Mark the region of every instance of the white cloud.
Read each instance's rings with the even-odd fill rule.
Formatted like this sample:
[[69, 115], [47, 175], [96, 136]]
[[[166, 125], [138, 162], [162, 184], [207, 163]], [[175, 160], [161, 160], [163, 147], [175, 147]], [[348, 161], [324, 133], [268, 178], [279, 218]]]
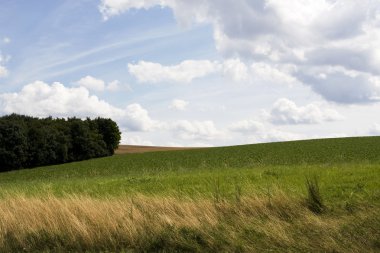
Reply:
[[207, 141], [220, 139], [227, 138], [224, 132], [216, 128], [216, 127], [213, 121], [195, 121], [181, 120], [170, 124], [169, 129], [173, 131], [175, 135], [182, 139], [187, 140], [196, 140]]
[[108, 91], [113, 92], [120, 91], [124, 91], [128, 92], [132, 91], [132, 87], [128, 84], [124, 83], [122, 83], [118, 80], [114, 80], [110, 82], [105, 86], [105, 90]]
[[245, 63], [243, 63], [240, 59], [236, 58], [234, 59], [229, 59], [224, 61], [223, 64], [223, 74], [228, 77], [237, 82], [243, 81], [247, 81], [249, 77], [248, 70], [248, 69]]
[[[69, 88], [60, 83], [56, 82], [50, 85], [41, 81], [37, 81], [23, 87], [20, 92], [12, 93], [6, 93], [0, 94], [0, 112], [3, 114], [17, 113], [39, 117], [45, 117], [49, 116], [58, 117], [72, 117], [74, 116], [82, 118], [87, 117], [104, 117], [111, 118], [118, 123], [122, 131], [135, 132], [164, 131], [170, 131], [177, 137], [186, 140], [194, 140], [207, 141], [221, 139], [225, 137], [225, 133], [217, 128], [212, 121], [191, 121], [185, 120], [168, 122], [153, 120], [150, 116], [148, 110], [136, 103], [128, 105], [126, 108], [115, 107], [93, 95], [91, 95], [88, 89], [84, 87], [75, 87]], [[139, 139], [131, 139], [137, 143]], [[127, 142], [131, 142], [127, 137]]]
[[370, 127], [368, 132], [370, 136], [371, 135], [376, 135], [374, 136], [380, 135], [380, 124], [374, 123], [376, 124], [374, 124]]
[[179, 99], [174, 99], [171, 104], [169, 108], [177, 110], [182, 111], [186, 110], [187, 105], [188, 107], [189, 102]]
[[40, 81], [36, 81], [23, 87], [19, 93], [9, 93], [1, 94], [0, 97], [4, 105], [3, 112], [8, 113], [20, 113], [37, 116], [50, 116], [65, 117], [70, 115], [82, 117], [91, 116], [109, 116], [114, 117], [122, 113], [122, 110], [112, 106], [104, 101], [95, 96], [90, 95], [89, 91], [85, 87], [71, 88], [66, 88], [63, 84], [56, 82], [50, 85]]
[[320, 104], [312, 103], [305, 106], [298, 106], [292, 101], [286, 98], [282, 98], [275, 102], [271, 110], [268, 114], [269, 119], [272, 123], [277, 124], [315, 124], [320, 123], [326, 121], [334, 121], [344, 119], [337, 111], [330, 109], [323, 108]]
[[[365, 103], [378, 101], [378, 87], [371, 84], [370, 79], [379, 78], [380, 74], [380, 21], [379, 17], [380, 9], [380, 0], [336, 0], [332, 1], [322, 0], [307, 0], [303, 1], [293, 0], [286, 1], [280, 0], [238, 0], [234, 1], [222, 0], [211, 1], [203, 0], [143, 0], [139, 1], [125, 0], [102, 0], [99, 8], [105, 19], [126, 12], [131, 9], [148, 9], [155, 6], [172, 9], [173, 13], [179, 24], [186, 25], [197, 23], [203, 23], [210, 24], [213, 28], [216, 47], [221, 54], [227, 58], [240, 56], [245, 59], [254, 60], [253, 72], [267, 77], [267, 81], [280, 80], [282, 75], [283, 82], [294, 83], [297, 78], [328, 100], [340, 103]], [[314, 68], [326, 69], [330, 66], [341, 66], [350, 71], [361, 71], [361, 75], [355, 78], [341, 73], [326, 75], [324, 79], [317, 79], [310, 77], [310, 71]], [[297, 72], [282, 71], [281, 66], [290, 64], [297, 66]], [[232, 72], [245, 72], [244, 67], [233, 68]], [[239, 78], [246, 75], [230, 75]], [[338, 91], [343, 89], [342, 96]]]
[[132, 137], [130, 133], [122, 133], [121, 143], [129, 145], [147, 146], [154, 146], [152, 142], [144, 139], [137, 135], [132, 135]]
[[343, 104], [362, 103], [376, 102], [380, 101], [380, 83], [379, 85], [380, 76], [372, 75], [361, 71], [349, 70], [343, 67], [337, 66], [326, 66], [324, 67], [320, 67], [310, 68], [299, 74], [298, 78], [304, 82], [310, 84], [311, 88], [328, 100]]
[[257, 82], [258, 80], [270, 83], [279, 83], [291, 86], [298, 83], [298, 80], [291, 75], [297, 71], [297, 70], [295, 65], [287, 64], [280, 64], [272, 65], [264, 63], [254, 63], [249, 67], [238, 58], [233, 58], [222, 61], [216, 61], [200, 60], [196, 61], [192, 60], [187, 60], [180, 63], [178, 65], [166, 66], [157, 63], [141, 61], [136, 64], [128, 64], [129, 72], [140, 82], [148, 82], [152, 83], [165, 82], [176, 82], [189, 83], [194, 79], [204, 77], [211, 74], [220, 74], [236, 82]]
[[232, 124], [229, 128], [231, 131], [245, 133], [252, 133], [263, 130], [266, 127], [261, 122], [254, 120], [243, 120]]
[[307, 136], [306, 136], [302, 134], [287, 132], [272, 128], [269, 128], [268, 130], [262, 131], [259, 132], [255, 135], [250, 136], [249, 139], [252, 143], [257, 143], [276, 142], [289, 141], [307, 139]]
[[192, 81], [193, 79], [203, 77], [214, 72], [218, 71], [218, 63], [205, 60], [187, 60], [182, 62], [177, 65], [168, 66], [164, 66], [158, 63], [149, 62], [141, 61], [136, 64], [128, 64], [129, 73], [132, 75], [140, 82], [156, 83], [163, 82], [173, 82], [188, 83]]
[[82, 86], [90, 90], [101, 91], [103, 91], [105, 88], [105, 83], [103, 80], [97, 79], [91, 76], [87, 76], [82, 78], [77, 82], [78, 84], [78, 85]]
[[251, 119], [247, 120], [242, 120], [232, 124], [230, 126], [228, 129], [233, 133], [238, 133], [245, 137], [244, 143], [258, 143], [269, 142], [284, 141], [297, 140], [306, 138], [306, 136], [300, 134], [283, 131], [274, 127], [270, 125], [268, 125], [256, 120]]
[[291, 86], [298, 83], [298, 80], [294, 77], [292, 75], [293, 72], [296, 72], [296, 67], [293, 65], [281, 65], [280, 67], [275, 65], [271, 65], [266, 63], [253, 63], [251, 66], [251, 73], [252, 77], [256, 80], [260, 80], [269, 83], [286, 84], [290, 86]]
[[[104, 80], [98, 79], [94, 77], [90, 76], [82, 77], [79, 81], [75, 82], [80, 86], [84, 87], [90, 90], [97, 91], [105, 91], [105, 90], [114, 92], [119, 90], [123, 87], [122, 86], [120, 82], [121, 81], [115, 80], [112, 81], [107, 84]], [[132, 89], [128, 85], [127, 84], [124, 88], [128, 90]]]
[[121, 87], [120, 81], [116, 80], [113, 80], [115, 81], [111, 81], [107, 86], [106, 89], [110, 91], [117, 91], [121, 88], [120, 85]]
[[91, 95], [88, 89], [84, 87], [79, 87], [69, 88], [60, 83], [56, 82], [51, 85], [49, 85], [41, 81], [37, 81], [23, 87], [19, 93], [6, 93], [0, 94], [0, 111], [5, 114], [16, 113], [40, 117], [45, 117], [49, 116], [58, 117], [98, 117], [96, 116], [111, 118], [118, 122], [120, 127], [132, 131], [150, 131], [158, 127], [162, 127], [162, 124], [151, 119], [147, 110], [138, 104], [134, 104], [128, 105], [125, 109], [116, 107], [111, 105], [105, 101], [98, 98], [97, 96]]
[[159, 4], [163, 1], [157, 0], [141, 0], [137, 1], [129, 0], [102, 0], [101, 4], [99, 5], [99, 9], [102, 14], [104, 19], [107, 20], [109, 17], [117, 15], [134, 8], [136, 9], [140, 9], [142, 8], [147, 9], [152, 7], [156, 5], [161, 5]]
[[134, 131], [151, 131], [155, 129], [158, 129], [163, 127], [163, 123], [151, 119], [149, 115], [148, 111], [139, 104], [132, 104], [128, 106], [127, 107], [122, 116], [119, 120], [120, 121], [122, 125], [126, 125], [129, 130]]

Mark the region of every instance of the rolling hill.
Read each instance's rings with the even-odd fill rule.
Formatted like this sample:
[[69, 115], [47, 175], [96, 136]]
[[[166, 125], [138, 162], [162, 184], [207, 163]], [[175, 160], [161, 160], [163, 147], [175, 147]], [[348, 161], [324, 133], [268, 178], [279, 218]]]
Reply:
[[[198, 149], [122, 146], [114, 156], [60, 165], [0, 173], [0, 242], [0, 251], [117, 251], [178, 251], [303, 252], [375, 252], [380, 249], [380, 220], [378, 214], [380, 210], [380, 137], [362, 137], [356, 138], [325, 139]], [[322, 203], [318, 212], [310, 206], [318, 201]]]

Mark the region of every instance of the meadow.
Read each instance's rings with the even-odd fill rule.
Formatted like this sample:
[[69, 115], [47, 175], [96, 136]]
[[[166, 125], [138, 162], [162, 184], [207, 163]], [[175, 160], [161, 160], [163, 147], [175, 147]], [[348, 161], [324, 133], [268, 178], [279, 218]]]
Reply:
[[[380, 137], [329, 139], [198, 149], [117, 155], [73, 163], [0, 173], [0, 252], [26, 251], [67, 252], [217, 252], [380, 252]], [[311, 206], [321, 200], [320, 209], [316, 210]]]

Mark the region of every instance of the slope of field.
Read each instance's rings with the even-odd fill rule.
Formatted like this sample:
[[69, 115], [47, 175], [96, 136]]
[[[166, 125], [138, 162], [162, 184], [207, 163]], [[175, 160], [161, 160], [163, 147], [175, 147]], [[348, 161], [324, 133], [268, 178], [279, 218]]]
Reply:
[[137, 153], [142, 153], [160, 151], [172, 151], [197, 149], [191, 153], [187, 152], [180, 154], [176, 153], [177, 156], [193, 157], [197, 162], [205, 157], [209, 160], [217, 159], [215, 165], [221, 164], [223, 160], [229, 161], [233, 163], [242, 159], [250, 159], [250, 161], [260, 164], [281, 164], [320, 163], [327, 163], [359, 161], [367, 160], [370, 161], [380, 161], [380, 137], [357, 137], [353, 138], [340, 138], [322, 139], [299, 141], [284, 142], [257, 144], [226, 147], [210, 148], [201, 148], [166, 147], [122, 145], [116, 150], [116, 154]]
[[[120, 154], [110, 157], [72, 163], [4, 173], [0, 173], [0, 252], [35, 251], [146, 251], [170, 251], [285, 252], [378, 252], [380, 247], [380, 136], [357, 138], [329, 139], [199, 149]], [[311, 209], [306, 179], [317, 178], [323, 207], [318, 214]]]
[[139, 153], [154, 152], [161, 151], [165, 151], [184, 150], [193, 149], [195, 148], [176, 147], [170, 147], [150, 146], [146, 146], [128, 145], [120, 145], [116, 151], [115, 150], [115, 154], [128, 154]]

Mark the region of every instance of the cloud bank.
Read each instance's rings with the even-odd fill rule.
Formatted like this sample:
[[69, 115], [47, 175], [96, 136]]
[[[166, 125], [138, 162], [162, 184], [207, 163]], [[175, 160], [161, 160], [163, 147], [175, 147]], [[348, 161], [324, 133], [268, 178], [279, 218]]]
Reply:
[[296, 124], [316, 124], [324, 122], [342, 120], [343, 116], [336, 111], [331, 109], [324, 108], [320, 105], [311, 103], [305, 106], [298, 106], [292, 101], [286, 98], [282, 98], [275, 102], [270, 112], [268, 113], [269, 121], [274, 124], [278, 125], [287, 124], [291, 125]]
[[116, 91], [120, 89], [120, 82], [117, 80], [112, 81], [107, 84], [104, 80], [98, 79], [94, 77], [90, 76], [85, 76], [75, 83], [77, 83], [77, 85], [87, 88], [88, 90], [99, 91]]
[[194, 79], [202, 77], [215, 72], [218, 70], [218, 64], [207, 60], [187, 60], [177, 64], [179, 65], [166, 66], [156, 63], [151, 62], [141, 61], [136, 64], [128, 64], [128, 69], [130, 74], [134, 76], [139, 82], [144, 83], [174, 82], [185, 83], [190, 83]]
[[[213, 27], [216, 48], [224, 57], [229, 58], [237, 56], [245, 61], [255, 61], [255, 71], [271, 73], [267, 75], [281, 77], [281, 73], [275, 73], [270, 69], [282, 69], [288, 65], [296, 66], [293, 71], [282, 77], [285, 82], [292, 82], [296, 79], [329, 101], [346, 104], [365, 103], [371, 103], [379, 101], [380, 49], [380, 0], [335, 0], [331, 1], [323, 0], [286, 1], [280, 0], [238, 0], [234, 1], [220, 0], [195, 0], [191, 1], [183, 0], [143, 0], [139, 1], [125, 0], [102, 0], [99, 9], [105, 20], [133, 9], [147, 9], [158, 6], [172, 10], [176, 19], [180, 25], [205, 24]], [[163, 68], [157, 64], [156, 71], [165, 72], [168, 79], [184, 82], [189, 82], [195, 78], [204, 76], [215, 68], [206, 68], [205, 72], [192, 72], [182, 71], [182, 75], [177, 76], [171, 73], [174, 68]], [[144, 82], [156, 82], [165, 78], [156, 75], [144, 78], [134, 67], [131, 73], [138, 76], [138, 80]], [[224, 70], [234, 69], [235, 79], [244, 80], [246, 70], [243, 65], [235, 65]], [[139, 66], [148, 66], [143, 61]], [[355, 76], [347, 73], [356, 72]]]
[[[15, 113], [39, 117], [47, 117], [49, 116], [67, 118], [65, 117], [77, 117], [81, 118], [90, 117], [100, 117], [111, 118], [117, 122], [122, 131], [133, 132], [169, 131], [174, 136], [183, 140], [191, 140], [208, 141], [218, 139], [225, 138], [224, 132], [216, 127], [213, 121], [194, 121], [184, 120], [170, 121], [166, 122], [152, 119], [147, 109], [136, 103], [128, 105], [124, 108], [116, 107], [90, 93], [88, 89], [84, 87], [66, 87], [61, 83], [55, 82], [50, 85], [41, 81], [37, 81], [24, 86], [19, 92], [0, 94], [0, 110], [1, 114], [8, 114]], [[130, 140], [124, 136], [123, 140], [127, 140], [130, 144], [135, 143], [152, 143], [132, 136]], [[181, 109], [184, 105], [182, 100], [178, 100], [177, 103], [182, 102], [177, 106]]]
[[82, 118], [87, 117], [102, 117], [111, 118], [117, 121], [122, 128], [131, 131], [150, 131], [156, 127], [155, 121], [150, 118], [148, 112], [140, 104], [133, 104], [129, 105], [125, 108], [119, 108], [112, 105], [94, 95], [91, 95], [88, 89], [84, 87], [67, 87], [60, 83], [56, 82], [50, 85], [41, 81], [37, 81], [24, 86], [19, 92], [11, 93], [6, 93], [0, 94], [0, 111], [4, 114], [16, 113], [39, 117], [46, 117], [50, 116], [57, 117], [72, 117], [74, 116]]

